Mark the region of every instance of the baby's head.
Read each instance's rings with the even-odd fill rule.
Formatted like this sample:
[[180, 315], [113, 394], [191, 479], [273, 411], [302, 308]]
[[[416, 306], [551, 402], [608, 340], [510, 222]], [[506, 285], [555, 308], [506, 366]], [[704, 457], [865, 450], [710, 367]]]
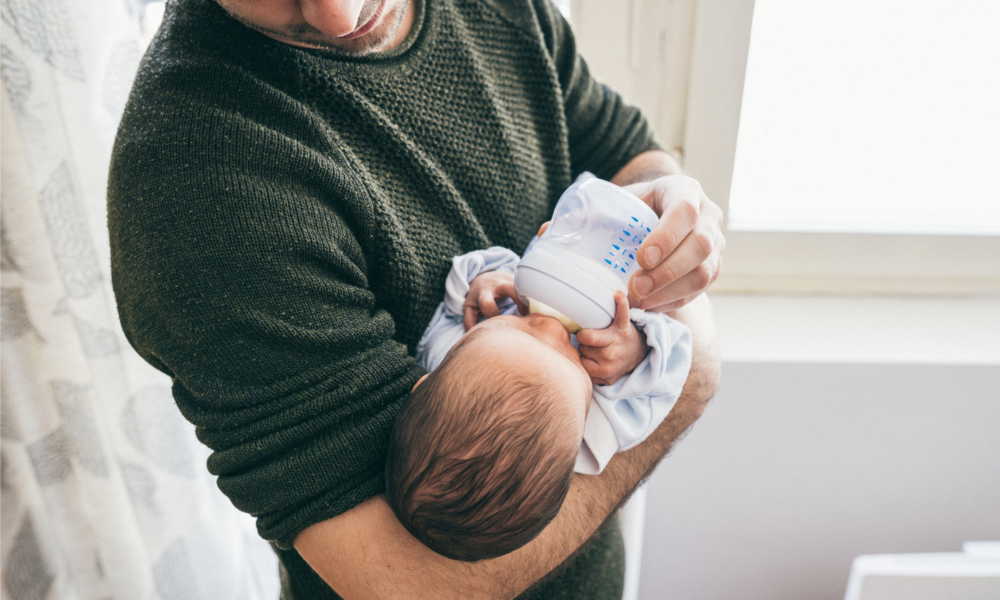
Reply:
[[550, 317], [535, 315], [528, 317], [495, 317], [476, 326], [451, 350], [438, 369], [418, 384], [397, 420], [390, 442], [386, 471], [386, 499], [402, 524], [419, 540], [439, 554], [456, 560], [475, 561], [504, 555], [532, 541], [557, 514], [568, 491], [593, 387], [563, 326]]

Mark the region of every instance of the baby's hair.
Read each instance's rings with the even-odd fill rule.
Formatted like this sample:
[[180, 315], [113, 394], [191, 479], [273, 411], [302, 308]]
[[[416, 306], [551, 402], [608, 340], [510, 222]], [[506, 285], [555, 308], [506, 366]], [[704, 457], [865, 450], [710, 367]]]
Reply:
[[428, 547], [447, 558], [469, 562], [498, 557], [518, 549], [536, 537], [557, 514], [570, 487], [579, 442], [564, 404], [538, 400], [559, 391], [520, 374], [489, 372], [477, 361], [454, 360], [475, 332], [450, 351], [439, 368], [418, 386], [397, 418], [390, 440], [386, 470], [386, 501], [406, 529]]

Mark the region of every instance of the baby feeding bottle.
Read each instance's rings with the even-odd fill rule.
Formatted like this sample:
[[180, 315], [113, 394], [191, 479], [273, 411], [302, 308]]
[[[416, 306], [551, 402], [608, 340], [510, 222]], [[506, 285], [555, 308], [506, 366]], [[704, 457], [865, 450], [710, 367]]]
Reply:
[[616, 311], [613, 291], [617, 289], [627, 293], [628, 280], [639, 267], [636, 261], [638, 247], [658, 221], [656, 213], [636, 196], [609, 182], [593, 178], [572, 185], [561, 197], [555, 208], [549, 227], [520, 261], [515, 273], [515, 290], [528, 304], [531, 313], [543, 313], [557, 318], [572, 334], [583, 328], [603, 329], [612, 324]]

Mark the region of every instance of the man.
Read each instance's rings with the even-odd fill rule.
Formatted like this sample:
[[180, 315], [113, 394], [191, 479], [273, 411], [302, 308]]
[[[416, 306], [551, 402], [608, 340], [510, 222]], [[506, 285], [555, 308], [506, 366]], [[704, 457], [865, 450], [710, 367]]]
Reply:
[[[173, 378], [176, 404], [214, 453], [207, 464], [234, 505], [258, 518], [258, 531], [278, 547], [286, 595], [297, 598], [510, 598], [527, 591], [527, 597], [611, 598], [621, 594], [623, 560], [620, 533], [610, 516], [701, 412], [719, 378], [709, 306], [701, 293], [718, 276], [721, 212], [655, 143], [643, 116], [589, 76], [566, 24], [546, 0], [178, 0], [172, 5], [143, 63], [120, 127], [109, 180], [109, 215], [114, 283], [123, 330], [142, 357]], [[691, 327], [696, 346], [691, 378], [671, 416], [646, 443], [613, 459], [602, 476], [577, 478], [559, 516], [533, 543], [500, 559], [469, 564], [445, 560], [410, 538], [380, 498], [386, 441], [396, 414], [422, 372], [411, 354], [438, 301], [452, 256], [497, 244], [521, 252], [572, 178], [585, 169], [633, 190], [663, 217], [637, 256], [645, 270], [630, 282], [631, 302], [646, 309], [673, 311]]]

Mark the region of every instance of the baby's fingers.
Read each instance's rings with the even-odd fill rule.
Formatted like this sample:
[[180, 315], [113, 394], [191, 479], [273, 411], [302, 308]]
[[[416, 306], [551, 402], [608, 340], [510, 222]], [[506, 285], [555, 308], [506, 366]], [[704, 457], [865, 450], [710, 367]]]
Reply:
[[514, 302], [518, 309], [519, 313], [523, 316], [527, 316], [529, 312], [528, 306], [518, 297], [513, 280], [501, 283], [495, 288], [494, 293], [495, 297], [509, 298]]
[[480, 311], [486, 318], [490, 318], [498, 316], [501, 312], [497, 306], [493, 291], [489, 289], [483, 289], [478, 296], [478, 307]]
[[616, 314], [612, 323], [606, 329], [584, 329], [577, 333], [577, 339], [580, 345], [599, 347], [605, 347], [613, 344], [631, 332], [631, 324], [629, 316], [629, 303], [627, 297], [621, 291], [615, 291]]
[[465, 305], [463, 312], [463, 323], [465, 331], [468, 331], [477, 324], [481, 313], [475, 306]]
[[581, 363], [595, 384], [598, 382], [595, 380], [599, 377], [596, 374], [600, 367], [600, 363], [594, 359], [581, 355]]
[[615, 330], [618, 335], [626, 335], [630, 332], [631, 326], [629, 311], [629, 302], [626, 295], [617, 289], [614, 293], [614, 297], [616, 305], [616, 312], [614, 320], [609, 329]]
[[585, 358], [595, 362], [606, 362], [609, 358], [609, 350], [605, 347], [596, 347], [588, 345], [585, 345], [581, 343], [578, 349], [582, 359]]
[[577, 334], [577, 340], [581, 348], [585, 346], [600, 348], [612, 345], [617, 338], [617, 335], [609, 329], [581, 329]]
[[603, 385], [610, 385], [617, 381], [620, 377], [622, 373], [617, 373], [615, 368], [606, 359], [596, 359], [585, 355], [581, 355], [581, 363], [594, 384]]

